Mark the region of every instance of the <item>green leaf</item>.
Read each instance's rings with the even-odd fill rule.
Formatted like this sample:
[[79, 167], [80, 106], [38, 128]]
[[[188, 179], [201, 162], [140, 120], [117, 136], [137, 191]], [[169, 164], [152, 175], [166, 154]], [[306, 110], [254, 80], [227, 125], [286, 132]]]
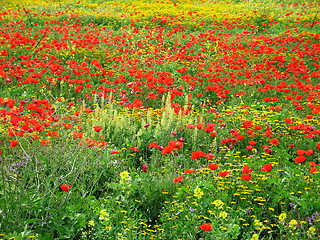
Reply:
[[41, 219], [30, 219], [28, 220], [27, 220], [23, 223], [28, 224], [29, 224], [41, 221]]

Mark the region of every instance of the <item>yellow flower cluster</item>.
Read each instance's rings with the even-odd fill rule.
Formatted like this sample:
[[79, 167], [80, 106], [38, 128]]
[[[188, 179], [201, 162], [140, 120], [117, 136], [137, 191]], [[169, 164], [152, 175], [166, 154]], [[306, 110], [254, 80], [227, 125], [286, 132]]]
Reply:
[[120, 179], [121, 177], [120, 182], [121, 183], [125, 183], [131, 180], [131, 178], [128, 171], [124, 171], [120, 173]]
[[224, 204], [225, 203], [220, 200], [216, 200], [213, 202], [211, 203], [216, 206], [218, 209], [222, 209]]
[[198, 187], [197, 186], [194, 190], [194, 196], [198, 198], [199, 199], [204, 195], [203, 191]]
[[173, 17], [176, 24], [193, 25], [205, 21], [215, 21], [219, 22], [223, 21], [227, 18], [236, 20], [244, 23], [262, 21], [268, 23], [268, 19], [276, 19], [280, 22], [285, 23], [295, 20], [297, 13], [302, 21], [311, 21], [315, 18], [317, 13], [316, 8], [309, 8], [307, 13], [302, 5], [292, 5], [292, 13], [288, 15], [287, 8], [285, 10], [281, 5], [274, 1], [262, 1], [255, 0], [234, 2], [230, 5], [230, 1], [182, 1], [161, 1], [161, 7], [159, 7], [159, 2], [154, 0], [148, 1], [141, 0], [119, 1], [99, 1], [101, 2], [64, 0], [58, 1], [49, 1], [39, 0], [35, 1], [29, 0], [15, 0], [6, 2], [4, 7], [17, 9], [22, 7], [42, 11], [52, 12], [61, 10], [62, 6], [67, 6], [73, 9], [72, 14], [78, 14], [82, 16], [87, 16], [88, 19], [95, 19], [99, 22], [112, 21], [117, 21], [117, 19], [129, 19], [144, 24], [150, 25], [151, 19], [159, 19], [169, 24]]

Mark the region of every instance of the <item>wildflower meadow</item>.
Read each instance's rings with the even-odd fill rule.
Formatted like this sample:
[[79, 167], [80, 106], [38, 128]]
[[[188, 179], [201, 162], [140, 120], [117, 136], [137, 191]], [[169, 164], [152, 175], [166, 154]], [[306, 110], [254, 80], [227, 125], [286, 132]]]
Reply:
[[94, 239], [129, 240], [159, 239], [168, 240], [320, 240], [320, 4], [317, 0], [54, 0], [1, 0], [0, 17], [0, 240]]

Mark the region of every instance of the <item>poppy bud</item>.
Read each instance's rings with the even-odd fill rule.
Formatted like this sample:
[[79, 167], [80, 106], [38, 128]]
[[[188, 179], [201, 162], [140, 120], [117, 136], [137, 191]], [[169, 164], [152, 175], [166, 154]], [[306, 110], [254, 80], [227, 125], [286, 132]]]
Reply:
[[96, 132], [100, 132], [102, 129], [102, 127], [100, 126], [94, 126], [93, 128]]
[[272, 154], [273, 150], [269, 148], [264, 148], [265, 152], [269, 154]]
[[143, 164], [142, 167], [141, 171], [146, 172], [148, 168], [148, 165], [147, 164]]
[[176, 131], [172, 131], [171, 134], [171, 135], [176, 136], [177, 134], [177, 132]]
[[163, 146], [159, 146], [158, 148], [157, 146], [157, 150], [161, 151], [165, 148]]

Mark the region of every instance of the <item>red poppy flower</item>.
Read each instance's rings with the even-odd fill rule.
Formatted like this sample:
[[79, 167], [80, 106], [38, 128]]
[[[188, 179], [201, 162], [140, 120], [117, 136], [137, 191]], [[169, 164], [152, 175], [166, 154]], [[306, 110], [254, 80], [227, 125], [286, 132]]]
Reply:
[[251, 173], [253, 170], [248, 166], [244, 166], [242, 169], [242, 173]]
[[243, 135], [239, 134], [235, 134], [237, 140], [243, 140], [245, 137]]
[[218, 176], [223, 177], [227, 176], [229, 173], [228, 171], [223, 171], [219, 173]]
[[279, 144], [279, 140], [276, 138], [274, 138], [269, 141], [271, 145], [278, 145]]
[[195, 125], [193, 124], [190, 124], [186, 125], [186, 128], [190, 129], [194, 129], [195, 127]]
[[205, 157], [207, 154], [201, 151], [195, 151], [197, 152], [193, 152], [191, 158], [193, 159], [197, 159], [203, 157]]
[[241, 179], [247, 181], [251, 180], [251, 175], [249, 174], [242, 174], [241, 177]]
[[214, 154], [210, 153], [206, 155], [206, 159], [208, 159], [209, 160], [214, 158], [215, 157]]
[[208, 167], [210, 170], [214, 170], [218, 169], [219, 166], [216, 164], [209, 164]]
[[246, 150], [252, 151], [254, 148], [253, 146], [246, 146]]
[[182, 178], [184, 177], [180, 176], [178, 177], [173, 179], [173, 182], [176, 183], [186, 180]]
[[297, 150], [296, 153], [300, 156], [304, 155], [306, 152], [305, 150]]
[[160, 153], [164, 154], [162, 155], [170, 153], [175, 149], [171, 146], [165, 146], [162, 150], [162, 152]]
[[315, 167], [317, 165], [315, 161], [310, 161], [310, 167]]
[[212, 228], [211, 223], [202, 223], [204, 224], [200, 225], [200, 228], [205, 231], [212, 231]]
[[242, 128], [248, 129], [247, 128], [253, 127], [253, 122], [251, 121], [244, 121], [242, 124]]
[[65, 128], [66, 129], [67, 129], [71, 128], [71, 124], [69, 123], [63, 123], [63, 124]]
[[76, 92], [80, 93], [83, 88], [83, 86], [81, 85], [77, 85], [75, 89]]
[[113, 155], [114, 154], [118, 154], [120, 152], [117, 150], [111, 150], [111, 154]]
[[97, 141], [96, 144], [97, 147], [104, 147], [108, 145], [109, 144], [105, 141]]
[[172, 147], [174, 151], [175, 150], [180, 150], [180, 147], [181, 149], [183, 145], [183, 141], [179, 141], [182, 139], [178, 139], [178, 141], [174, 141], [170, 140], [170, 143], [169, 141], [168, 146]]
[[272, 171], [272, 165], [270, 162], [269, 164], [265, 164], [263, 168], [261, 168], [261, 171], [265, 172], [269, 172]]
[[309, 156], [313, 155], [314, 154], [314, 150], [310, 149], [308, 150], [307, 150], [305, 154]]
[[263, 136], [268, 137], [272, 137], [273, 133], [272, 131], [268, 130], [266, 130], [264, 134], [263, 135]]
[[155, 148], [159, 147], [158, 143], [153, 142], [149, 143], [148, 149], [149, 148]]
[[18, 145], [19, 142], [16, 140], [10, 140], [10, 147], [13, 148]]
[[216, 131], [212, 131], [214, 132], [209, 133], [211, 137], [216, 137], [217, 136], [217, 132]]
[[[251, 137], [255, 137], [256, 136], [253, 130], [249, 130], [245, 132]], [[250, 144], [249, 142], [251, 141], [247, 142]], [[252, 143], [254, 142], [253, 140]]]
[[59, 137], [59, 135], [58, 131], [50, 131], [50, 129], [47, 133], [48, 136], [53, 137]]
[[40, 142], [41, 145], [43, 146], [47, 146], [51, 144], [50, 140], [42, 139]]
[[141, 151], [136, 147], [131, 147], [130, 150], [138, 152]]
[[295, 163], [301, 163], [305, 162], [307, 158], [304, 156], [300, 156], [302, 155], [299, 156], [294, 159]]
[[78, 132], [76, 131], [72, 133], [72, 137], [75, 138], [82, 138], [84, 134], [83, 132]]
[[64, 184], [60, 186], [60, 189], [63, 191], [68, 191], [73, 187], [70, 185]]
[[287, 118], [285, 118], [284, 121], [288, 124], [292, 124], [295, 123], [291, 120], [293, 119]]
[[143, 102], [142, 101], [138, 99], [134, 99], [134, 101], [132, 105], [132, 107], [137, 108], [141, 107], [143, 104]]
[[308, 171], [313, 174], [318, 172], [318, 169], [316, 168], [312, 168]]
[[194, 173], [196, 171], [193, 169], [188, 169], [183, 172], [186, 174]]
[[94, 126], [93, 128], [96, 132], [100, 132], [103, 128], [100, 126]]

